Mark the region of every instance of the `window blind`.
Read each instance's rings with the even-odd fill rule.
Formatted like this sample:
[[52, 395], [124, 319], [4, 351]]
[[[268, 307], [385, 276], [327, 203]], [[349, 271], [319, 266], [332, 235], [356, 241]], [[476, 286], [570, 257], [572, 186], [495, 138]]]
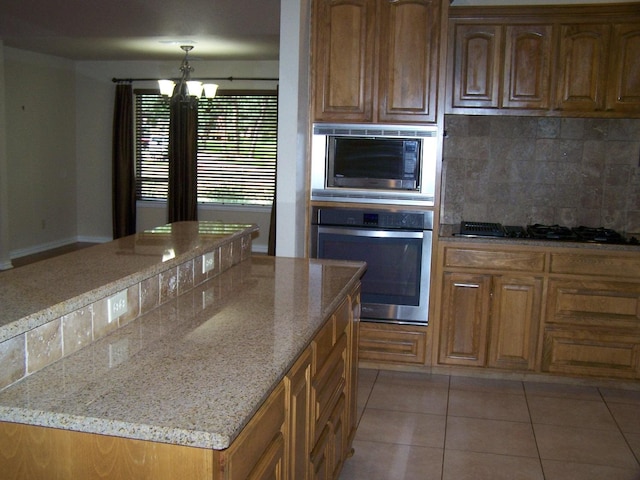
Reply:
[[[203, 203], [245, 205], [271, 205], [275, 192], [277, 140], [277, 93], [270, 92], [222, 92], [212, 100], [201, 100], [198, 105], [198, 202]], [[140, 92], [136, 94], [136, 142], [137, 198], [141, 200], [165, 200], [167, 195], [168, 169], [169, 104], [157, 93]]]

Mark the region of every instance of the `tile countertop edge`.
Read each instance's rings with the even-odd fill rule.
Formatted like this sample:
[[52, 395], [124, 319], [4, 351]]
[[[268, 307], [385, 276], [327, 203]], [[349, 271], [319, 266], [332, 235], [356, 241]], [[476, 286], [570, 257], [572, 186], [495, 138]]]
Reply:
[[230, 446], [233, 439], [226, 435], [209, 432], [136, 423], [82, 416], [13, 407], [0, 406], [0, 421], [76, 432], [111, 436], [129, 439], [216, 450], [224, 450]]
[[[308, 332], [297, 351], [289, 356], [278, 371], [266, 372], [264, 386], [243, 409], [242, 417], [232, 417], [231, 423], [234, 427], [233, 433], [214, 430], [206, 431], [196, 426], [192, 429], [185, 426], [172, 426], [110, 418], [106, 414], [103, 419], [91, 414], [87, 415], [25, 407], [17, 405], [0, 404], [0, 422], [16, 423], [79, 432], [200, 448], [223, 450], [229, 447], [237, 436], [284, 377], [339, 305], [342, 300], [352, 291], [366, 270], [366, 264], [358, 262], [321, 260], [313, 260], [313, 262], [352, 269], [332, 299], [326, 303], [317, 318], [320, 320], [313, 330]], [[222, 283], [225, 279], [224, 274], [215, 278]]]
[[[84, 307], [96, 301], [100, 300], [153, 276], [176, 267], [181, 264], [233, 241], [238, 238], [258, 231], [257, 225], [246, 225], [240, 229], [214, 241], [205, 247], [199, 245], [194, 248], [163, 262], [152, 265], [141, 270], [124, 276], [118, 279], [52, 305], [4, 325], [0, 325], [0, 343], [45, 324], [50, 321]], [[85, 249], [79, 254], [86, 254], [89, 249]]]

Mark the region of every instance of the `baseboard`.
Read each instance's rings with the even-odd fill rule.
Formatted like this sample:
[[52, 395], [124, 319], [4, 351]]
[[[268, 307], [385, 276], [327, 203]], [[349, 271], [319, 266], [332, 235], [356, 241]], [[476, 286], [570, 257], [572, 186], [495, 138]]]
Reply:
[[111, 237], [105, 237], [85, 236], [78, 236], [76, 242], [85, 243], [104, 243], [112, 241], [114, 239]]
[[20, 258], [26, 256], [44, 252], [50, 250], [61, 247], [78, 242], [77, 238], [73, 237], [74, 238], [68, 238], [46, 243], [20, 249], [12, 250], [9, 255], [11, 259]]

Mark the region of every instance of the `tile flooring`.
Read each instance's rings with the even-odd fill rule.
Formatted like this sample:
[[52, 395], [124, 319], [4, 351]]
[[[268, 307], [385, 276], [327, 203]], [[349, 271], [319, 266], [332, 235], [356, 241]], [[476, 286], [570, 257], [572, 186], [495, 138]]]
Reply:
[[361, 415], [354, 443], [355, 453], [344, 466], [339, 480], [640, 480], [640, 391], [549, 383], [539, 383], [360, 369], [358, 408]]

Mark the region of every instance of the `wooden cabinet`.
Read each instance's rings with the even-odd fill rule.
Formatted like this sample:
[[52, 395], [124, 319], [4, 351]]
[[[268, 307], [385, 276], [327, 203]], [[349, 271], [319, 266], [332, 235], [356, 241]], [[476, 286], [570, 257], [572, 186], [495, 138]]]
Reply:
[[613, 257], [597, 254], [565, 253], [552, 255], [545, 324], [542, 370], [548, 372], [582, 375], [627, 378], [640, 378], [640, 257], [624, 255]]
[[442, 247], [439, 252], [443, 265], [436, 310], [440, 324], [439, 333], [438, 363], [448, 365], [460, 365], [501, 368], [526, 371], [535, 369], [539, 327], [541, 314], [543, 281], [542, 274], [545, 263], [544, 254], [521, 249], [498, 250], [462, 247]]
[[501, 59], [503, 28], [499, 25], [454, 24], [450, 25], [450, 41], [453, 46], [453, 56], [450, 60], [450, 65], [452, 69], [450, 86], [451, 90], [449, 94], [452, 98], [449, 109], [466, 107], [479, 108], [498, 108], [502, 65]]
[[346, 122], [417, 122], [422, 123], [435, 122], [436, 114], [441, 16], [443, 12], [440, 0], [315, 0], [313, 10], [313, 42], [312, 65], [314, 120], [319, 121]]
[[552, 28], [551, 24], [533, 25], [513, 25], [466, 23], [451, 22], [450, 27], [450, 64], [448, 85], [451, 89], [448, 100], [448, 112], [460, 108], [509, 109], [523, 109], [527, 110], [548, 109], [550, 105], [551, 71]]
[[627, 113], [638, 113], [640, 109], [640, 19], [632, 23], [620, 23], [613, 25], [612, 43], [607, 96], [607, 109]]
[[359, 354], [360, 361], [373, 366], [378, 364], [399, 365], [425, 365], [427, 361], [427, 337], [428, 327], [423, 326], [386, 324], [381, 323], [361, 322], [360, 327]]
[[457, 365], [485, 366], [486, 361], [487, 339], [489, 320], [490, 296], [490, 287], [491, 277], [487, 275], [448, 272], [444, 274], [442, 297], [442, 307], [439, 358], [439, 363]]
[[627, 251], [541, 246], [526, 241], [526, 247], [520, 247], [514, 242], [492, 242], [479, 245], [472, 242], [449, 242], [440, 240], [434, 294], [435, 303], [433, 325], [436, 329], [435, 365], [466, 366], [525, 372], [630, 379], [640, 378], [640, 257], [637, 251]]
[[446, 113], [481, 114], [571, 116], [601, 116], [624, 117], [640, 115], [640, 11], [633, 5], [604, 6], [522, 7], [450, 8]]
[[341, 303], [327, 322], [227, 449], [213, 450], [35, 426], [0, 422], [0, 463], [2, 467], [2, 478], [29, 479], [69, 478], [119, 480], [132, 478], [165, 479], [187, 478], [197, 480], [274, 480], [337, 479], [344, 462], [352, 453], [352, 443], [357, 422], [357, 340], [360, 309], [360, 291], [358, 285]]
[[551, 44], [552, 26], [544, 23], [543, 25], [509, 25], [505, 27], [504, 73], [502, 79], [503, 89], [502, 108], [539, 109], [547, 109], [550, 105], [550, 86]]
[[605, 106], [605, 87], [608, 65], [608, 57], [610, 30], [607, 25], [599, 24], [562, 24], [560, 28], [560, 36], [557, 91], [556, 98], [556, 108], [563, 110], [602, 110]]
[[534, 368], [541, 303], [542, 282], [540, 278], [525, 276], [484, 275], [465, 273], [445, 273], [443, 291], [439, 361], [444, 364], [480, 366], [522, 370], [530, 370]]

